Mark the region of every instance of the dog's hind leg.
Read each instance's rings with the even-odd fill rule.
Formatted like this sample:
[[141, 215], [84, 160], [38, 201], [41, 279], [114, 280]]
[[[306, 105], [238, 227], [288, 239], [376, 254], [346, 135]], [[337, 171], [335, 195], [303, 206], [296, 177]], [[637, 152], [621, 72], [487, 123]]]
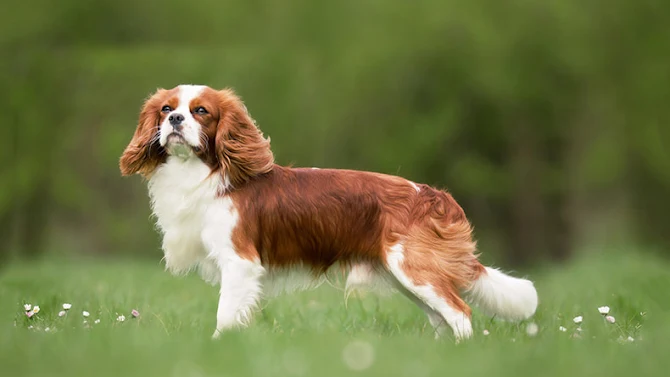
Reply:
[[408, 290], [404, 286], [398, 289], [400, 292], [413, 302], [420, 308], [425, 312], [428, 318], [429, 322], [433, 329], [435, 338], [438, 339], [448, 330], [448, 326], [445, 320], [439, 312], [433, 309], [424, 302], [424, 301]]
[[402, 287], [408, 291], [406, 295], [420, 306], [427, 313], [431, 323], [436, 329], [438, 336], [443, 330], [443, 319], [452, 329], [457, 341], [462, 339], [469, 338], [472, 334], [472, 327], [470, 319], [470, 308], [460, 297], [457, 290], [446, 277], [420, 270], [415, 271], [405, 260], [405, 251], [403, 246], [400, 242], [389, 249], [386, 259], [388, 269]]

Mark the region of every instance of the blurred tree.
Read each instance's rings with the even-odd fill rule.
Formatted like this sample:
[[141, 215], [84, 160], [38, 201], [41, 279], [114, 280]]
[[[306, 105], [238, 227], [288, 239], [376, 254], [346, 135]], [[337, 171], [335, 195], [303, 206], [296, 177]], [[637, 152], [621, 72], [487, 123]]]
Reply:
[[265, 133], [271, 136], [278, 163], [383, 171], [450, 189], [476, 226], [482, 249], [516, 265], [545, 259], [564, 260], [583, 244], [637, 237], [639, 242], [668, 243], [670, 160], [667, 150], [670, 111], [664, 104], [670, 96], [670, 51], [668, 29], [670, 3], [658, 1], [557, 0], [539, 3], [524, 1], [344, 1], [320, 4], [309, 0], [242, 2], [207, 1], [196, 6], [176, 1], [101, 0], [94, 4], [77, 0], [50, 1], [38, 0], [39, 4], [11, 3], [9, 21], [0, 26], [2, 53], [0, 76], [7, 97], [0, 106], [9, 124], [11, 146], [0, 152], [11, 164], [1, 167], [0, 220], [2, 256], [12, 250], [25, 256], [49, 249], [77, 252], [158, 253], [158, 241], [151, 224], [145, 188], [139, 179], [119, 179], [117, 159], [131, 136], [142, 100], [158, 87], [171, 87], [180, 83], [205, 83], [213, 87], [234, 86]]

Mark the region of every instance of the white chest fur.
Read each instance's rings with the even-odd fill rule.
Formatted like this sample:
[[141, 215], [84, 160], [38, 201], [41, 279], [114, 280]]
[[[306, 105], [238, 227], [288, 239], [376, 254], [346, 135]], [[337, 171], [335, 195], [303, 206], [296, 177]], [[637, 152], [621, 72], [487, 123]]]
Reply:
[[185, 273], [197, 266], [204, 278], [211, 283], [218, 283], [219, 275], [215, 260], [210, 258], [213, 246], [226, 247], [230, 245], [230, 235], [236, 223], [237, 217], [230, 198], [217, 196], [223, 184], [219, 175], [211, 173], [211, 169], [196, 157], [185, 159], [170, 156], [166, 163], [160, 166], [149, 180], [149, 192], [153, 212], [156, 217], [158, 227], [164, 236], [162, 245], [167, 269], [176, 274]]

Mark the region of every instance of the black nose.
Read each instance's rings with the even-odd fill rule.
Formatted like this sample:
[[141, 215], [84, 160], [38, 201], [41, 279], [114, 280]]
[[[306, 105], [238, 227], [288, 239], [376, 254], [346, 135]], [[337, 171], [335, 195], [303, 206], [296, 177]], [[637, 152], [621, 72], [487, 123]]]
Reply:
[[180, 125], [184, 120], [185, 119], [184, 116], [178, 113], [174, 113], [170, 115], [168, 119], [171, 125], [174, 126]]

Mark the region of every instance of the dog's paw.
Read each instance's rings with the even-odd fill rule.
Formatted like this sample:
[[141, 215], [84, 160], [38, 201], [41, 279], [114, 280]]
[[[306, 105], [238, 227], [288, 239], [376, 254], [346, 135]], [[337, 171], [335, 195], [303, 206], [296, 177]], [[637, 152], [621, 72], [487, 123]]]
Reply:
[[222, 331], [216, 330], [215, 330], [211, 337], [212, 340], [218, 340], [220, 338], [221, 332]]

